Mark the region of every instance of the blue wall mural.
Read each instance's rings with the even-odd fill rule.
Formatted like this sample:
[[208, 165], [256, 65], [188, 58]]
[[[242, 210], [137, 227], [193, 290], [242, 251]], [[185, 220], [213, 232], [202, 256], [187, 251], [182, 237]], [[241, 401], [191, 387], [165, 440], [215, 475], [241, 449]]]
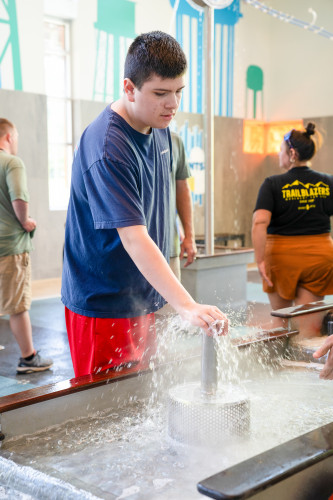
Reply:
[[[234, 63], [234, 41], [235, 37], [234, 30], [235, 25], [242, 16], [240, 12], [240, 0], [234, 0], [229, 7], [214, 10], [214, 36], [215, 44], [214, 57], [215, 79], [215, 115], [233, 116]], [[188, 112], [203, 113], [203, 108], [203, 35], [203, 27], [204, 17], [203, 10], [190, 5], [186, 0], [180, 0], [178, 6], [176, 14], [176, 37], [182, 46], [188, 58], [189, 69], [189, 84], [185, 90], [180, 110]], [[172, 7], [176, 5], [176, 0], [169, 0]]]
[[[95, 27], [97, 31], [96, 48], [96, 57], [93, 94], [93, 99], [106, 101], [118, 98], [121, 94], [122, 85], [121, 81], [123, 64], [127, 49], [131, 41], [135, 36], [135, 3], [128, 0], [97, 0], [97, 20]], [[203, 31], [204, 21], [204, 11], [185, 0], [178, 0], [175, 21], [175, 27], [176, 37], [182, 46], [188, 58], [188, 84], [184, 91], [180, 110], [193, 113], [203, 113], [203, 63], [204, 35]], [[228, 7], [214, 10], [214, 38], [215, 42], [214, 53], [215, 83], [215, 114], [222, 116], [233, 116], [234, 68], [234, 44], [235, 36], [234, 29], [235, 25], [242, 16], [240, 12], [240, 0], [234, 0]], [[176, 0], [169, 0], [171, 7], [175, 8]]]
[[[187, 87], [184, 91], [180, 109], [184, 111], [202, 113], [203, 105], [202, 79], [203, 73], [203, 10], [194, 8], [185, 0], [180, 0], [178, 6], [175, 19], [176, 25], [176, 37], [186, 53], [188, 61], [188, 72], [189, 82]], [[170, 0], [171, 7], [174, 7], [176, 0]]]
[[174, 132], [178, 133], [184, 143], [185, 151], [189, 164], [191, 172], [191, 177], [189, 181], [193, 203], [199, 206], [203, 206], [205, 189], [205, 167], [204, 160], [203, 137], [203, 130], [196, 125], [190, 128], [187, 119], [182, 127], [178, 127], [176, 120], [172, 123], [171, 127]]

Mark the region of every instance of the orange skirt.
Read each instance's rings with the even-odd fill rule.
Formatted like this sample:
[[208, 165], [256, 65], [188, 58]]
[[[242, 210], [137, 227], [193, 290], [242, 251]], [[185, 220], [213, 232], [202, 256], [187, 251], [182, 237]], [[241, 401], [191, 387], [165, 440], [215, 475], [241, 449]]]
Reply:
[[294, 300], [297, 287], [302, 287], [314, 294], [322, 297], [329, 294], [333, 294], [333, 241], [330, 234], [321, 234], [319, 235], [285, 236], [277, 235], [267, 235], [265, 254], [265, 259], [266, 271], [274, 286], [270, 288], [267, 283], [263, 280], [263, 290], [267, 293], [277, 292], [279, 296], [287, 300]]

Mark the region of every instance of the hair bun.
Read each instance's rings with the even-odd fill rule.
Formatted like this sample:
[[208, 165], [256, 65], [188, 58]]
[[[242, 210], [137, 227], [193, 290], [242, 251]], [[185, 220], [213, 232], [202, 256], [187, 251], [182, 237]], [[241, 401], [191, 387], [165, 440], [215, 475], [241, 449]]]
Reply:
[[306, 127], [306, 132], [304, 133], [308, 136], [310, 136], [314, 134], [315, 132], [315, 124], [310, 122], [311, 123], [308, 123]]

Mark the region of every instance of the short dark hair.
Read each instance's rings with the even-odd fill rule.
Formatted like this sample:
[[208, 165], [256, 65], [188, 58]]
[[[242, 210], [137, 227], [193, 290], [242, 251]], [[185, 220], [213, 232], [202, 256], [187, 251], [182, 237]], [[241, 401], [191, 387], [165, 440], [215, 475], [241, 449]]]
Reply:
[[1, 137], [5, 136], [8, 132], [9, 130], [13, 130], [15, 127], [13, 123], [8, 120], [4, 118], [0, 118], [0, 137]]
[[129, 78], [140, 91], [143, 84], [155, 74], [163, 79], [170, 78], [176, 78], [184, 74], [187, 68], [187, 64], [186, 57], [179, 43], [173, 37], [166, 33], [159, 31], [147, 32], [136, 37], [130, 46], [126, 57], [124, 71], [124, 78]]

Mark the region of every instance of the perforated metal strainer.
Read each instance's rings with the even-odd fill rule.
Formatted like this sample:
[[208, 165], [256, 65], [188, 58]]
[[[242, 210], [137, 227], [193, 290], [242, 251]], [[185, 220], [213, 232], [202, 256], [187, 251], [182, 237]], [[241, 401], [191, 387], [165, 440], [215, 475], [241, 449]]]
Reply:
[[249, 401], [241, 393], [239, 387], [230, 388], [226, 391], [217, 389], [217, 354], [214, 338], [203, 334], [201, 384], [194, 383], [175, 386], [169, 391], [168, 410], [168, 432], [170, 437], [188, 445], [214, 446], [223, 444], [232, 436], [244, 436], [249, 432], [250, 424], [250, 408]]

